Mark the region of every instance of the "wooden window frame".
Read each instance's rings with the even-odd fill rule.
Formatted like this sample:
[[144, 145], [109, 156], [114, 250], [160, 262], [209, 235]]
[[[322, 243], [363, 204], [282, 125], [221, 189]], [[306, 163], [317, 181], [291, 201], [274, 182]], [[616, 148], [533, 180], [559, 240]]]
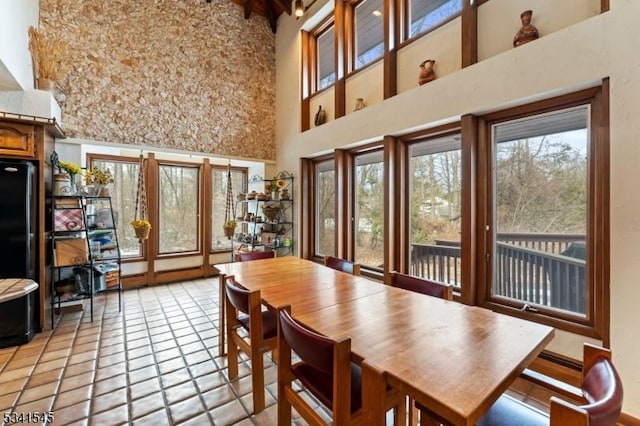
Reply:
[[[355, 239], [357, 230], [355, 221], [356, 201], [355, 193], [356, 175], [356, 160], [359, 156], [377, 152], [382, 153], [383, 173], [383, 188], [386, 188], [387, 178], [389, 171], [389, 167], [386, 161], [385, 149], [385, 145], [384, 141], [378, 141], [369, 144], [345, 151], [344, 152], [344, 158], [338, 164], [343, 174], [343, 178], [338, 177], [336, 180], [338, 188], [346, 189], [342, 195], [338, 193], [338, 211], [336, 217], [343, 221], [343, 229], [337, 235], [348, 235], [341, 247], [338, 243], [338, 257], [344, 258], [351, 261], [355, 261]], [[361, 264], [361, 274], [367, 276], [382, 280], [385, 274], [384, 267], [380, 269]], [[383, 194], [383, 236], [387, 235], [386, 230], [388, 227], [388, 218], [385, 213], [386, 210], [384, 206], [387, 194]], [[383, 248], [386, 257], [383, 260], [383, 265], [388, 265], [387, 252], [384, 248], [386, 241], [383, 241]], [[337, 232], [340, 227], [336, 225]]]
[[345, 47], [347, 59], [346, 70], [345, 70], [347, 78], [360, 72], [383, 60], [387, 51], [388, 37], [386, 34], [386, 18], [383, 14], [387, 12], [385, 4], [390, 0], [382, 0], [383, 15], [381, 25], [382, 25], [383, 37], [382, 42], [384, 47], [383, 52], [379, 57], [363, 65], [359, 68], [356, 68], [357, 56], [357, 41], [356, 8], [366, 0], [347, 0], [345, 3], [345, 21], [344, 19], [346, 41], [345, 42]]
[[[319, 80], [320, 76], [319, 70], [318, 55], [319, 51], [318, 44], [318, 39], [332, 29], [336, 29], [333, 15], [331, 15], [326, 18], [317, 26], [309, 32], [309, 41], [307, 46], [308, 52], [309, 70], [308, 75], [309, 97], [312, 97], [329, 89], [335, 86], [338, 79], [337, 65], [334, 59], [334, 72], [336, 75], [335, 82], [323, 88], [319, 88]], [[335, 42], [334, 44], [334, 58], [335, 56]]]
[[[571, 332], [603, 340], [606, 346], [608, 341], [609, 301], [609, 127], [608, 79], [602, 86], [486, 115], [480, 118], [480, 125], [483, 130], [479, 134], [478, 179], [478, 205], [485, 207], [478, 210], [476, 252], [478, 287], [478, 305], [503, 313], [548, 325]], [[558, 111], [583, 105], [590, 106], [589, 128], [589, 148], [587, 218], [587, 264], [586, 279], [588, 308], [584, 320], [578, 319], [573, 315], [541, 308], [536, 311], [521, 309], [523, 304], [501, 301], [490, 296], [493, 272], [493, 232], [485, 229], [493, 229], [492, 167], [493, 169], [491, 125], [531, 116]]]
[[[210, 254], [215, 254], [228, 253], [232, 251], [231, 249], [214, 250], [212, 246], [213, 227], [217, 225], [213, 221], [212, 215], [213, 199], [210, 195], [211, 193], [211, 189], [205, 193], [205, 200], [208, 199], [209, 208], [207, 208], [209, 217], [206, 221], [210, 221], [210, 226], [211, 232], [205, 234], [204, 236], [208, 241], [208, 250]], [[240, 192], [247, 192], [248, 184], [248, 168], [245, 167], [231, 166], [231, 171], [235, 172], [239, 172], [243, 174], [243, 187], [239, 189], [235, 188], [237, 194]], [[215, 164], [208, 167], [208, 178], [212, 187], [213, 183], [213, 171], [221, 171], [226, 172], [230, 166], [220, 165]], [[207, 173], [206, 169], [203, 173]], [[207, 179], [205, 176], [205, 182]]]
[[431, 33], [452, 21], [462, 16], [465, 5], [469, 0], [461, 0], [462, 6], [460, 12], [457, 13], [448, 17], [426, 31], [418, 33], [412, 37], [410, 35], [411, 20], [410, 11], [410, 0], [399, 0], [399, 13], [401, 17], [401, 23], [402, 21], [400, 32], [401, 36], [399, 48], [401, 48]]
[[[91, 168], [94, 164], [95, 161], [99, 161], [119, 163], [139, 164], [139, 159], [129, 157], [110, 155], [90, 153], [86, 153], [86, 160], [87, 168]], [[140, 256], [130, 256], [121, 258], [121, 263], [131, 263], [143, 261], [146, 261], [148, 257], [148, 251], [147, 244], [141, 244]], [[143, 171], [145, 174], [145, 182], [148, 191], [147, 167], [147, 163], [145, 158], [143, 167]], [[121, 221], [126, 219], [124, 217], [120, 216], [119, 220]]]
[[[187, 257], [204, 254], [203, 243], [203, 237], [202, 232], [205, 225], [204, 219], [207, 214], [203, 211], [205, 202], [203, 202], [205, 198], [203, 193], [204, 189], [203, 180], [204, 182], [203, 164], [199, 163], [195, 163], [165, 160], [157, 160], [157, 180], [155, 184], [158, 190], [157, 194], [158, 208], [157, 210], [158, 224], [155, 228], [155, 232], [157, 240], [157, 251], [155, 254], [155, 259], [165, 259]], [[196, 244], [197, 248], [195, 250], [179, 252], [161, 252], [160, 249], [160, 202], [160, 168], [163, 166], [168, 166], [194, 168], [198, 171], [198, 186], [196, 190], [197, 196], [197, 223], [198, 227], [196, 233]]]
[[[336, 184], [338, 175], [335, 154], [328, 154], [322, 156], [306, 159], [302, 159], [303, 167], [303, 180], [302, 184], [304, 193], [309, 195], [302, 201], [306, 203], [302, 207], [303, 212], [302, 217], [302, 227], [305, 231], [306, 235], [303, 240], [303, 257], [319, 262], [323, 261], [323, 255], [317, 252], [316, 219], [318, 208], [318, 195], [317, 191], [318, 177], [317, 169], [319, 164], [333, 160], [334, 164], [334, 172], [336, 175]], [[336, 212], [334, 215], [336, 218], [336, 230], [334, 230], [334, 241], [337, 242], [337, 224], [338, 220], [337, 213], [337, 207], [338, 201], [336, 198]], [[336, 185], [335, 192], [337, 198], [339, 187]], [[338, 251], [334, 243], [334, 254]]]

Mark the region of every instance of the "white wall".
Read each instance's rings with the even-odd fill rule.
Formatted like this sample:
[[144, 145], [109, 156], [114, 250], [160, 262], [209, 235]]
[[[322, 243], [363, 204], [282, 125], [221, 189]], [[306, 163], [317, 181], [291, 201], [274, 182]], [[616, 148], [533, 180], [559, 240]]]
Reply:
[[[527, 0], [492, 0], [478, 7], [478, 54], [479, 60], [483, 60], [499, 53], [513, 48], [513, 39], [521, 26], [520, 13], [526, 10], [532, 10], [533, 14], [531, 24], [538, 28], [539, 37], [544, 37], [556, 31], [599, 14], [600, 10], [600, 0], [538, 0], [534, 2]], [[491, 31], [481, 31], [482, 28], [489, 28]]]
[[379, 103], [383, 101], [383, 85], [381, 84], [383, 77], [383, 61], [379, 61], [358, 72], [346, 78], [345, 91], [346, 115], [353, 112], [357, 98], [363, 98], [366, 105], [370, 106]]
[[418, 87], [419, 65], [426, 59], [436, 60], [435, 67], [436, 78], [440, 78], [461, 69], [461, 18], [457, 18], [401, 48], [397, 55], [397, 88], [399, 93]]
[[28, 49], [28, 27], [33, 26], [38, 27], [39, 7], [39, 0], [0, 0], [0, 90], [16, 90], [34, 88], [31, 58]]
[[[299, 30], [309, 17], [299, 20], [283, 15], [276, 35], [277, 99], [276, 135], [278, 168], [290, 170], [300, 176], [299, 159], [341, 147], [455, 120], [467, 113], [480, 114], [562, 94], [599, 84], [602, 78], [609, 76], [611, 83], [611, 309], [611, 348], [625, 387], [624, 412], [640, 419], [640, 370], [637, 365], [640, 342], [637, 332], [640, 321], [637, 314], [640, 298], [638, 283], [640, 275], [640, 192], [636, 190], [640, 157], [640, 64], [637, 18], [640, 14], [640, 2], [636, 0], [611, 0], [611, 10], [545, 36], [536, 41], [498, 55], [362, 110], [299, 134], [299, 122], [290, 118], [299, 116], [299, 92], [291, 89], [291, 82], [300, 81], [299, 62], [300, 43]], [[575, 356], [580, 337], [567, 338], [564, 333], [558, 333], [552, 348]]]

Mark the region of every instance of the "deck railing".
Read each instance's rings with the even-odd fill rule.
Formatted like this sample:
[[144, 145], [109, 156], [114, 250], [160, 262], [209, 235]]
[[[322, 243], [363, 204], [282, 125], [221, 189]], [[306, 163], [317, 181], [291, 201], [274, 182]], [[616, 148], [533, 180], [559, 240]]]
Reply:
[[[493, 294], [519, 300], [523, 302], [556, 308], [582, 314], [586, 313], [586, 305], [584, 235], [550, 234], [498, 234], [496, 261], [496, 277]], [[412, 244], [410, 274], [449, 283], [459, 288], [461, 267], [460, 250], [460, 243], [440, 240], [433, 244]]]

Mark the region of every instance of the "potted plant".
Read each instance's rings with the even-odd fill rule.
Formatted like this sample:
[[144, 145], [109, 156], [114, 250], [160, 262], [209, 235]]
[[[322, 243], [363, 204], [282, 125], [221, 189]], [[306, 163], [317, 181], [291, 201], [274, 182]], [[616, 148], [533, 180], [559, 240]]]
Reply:
[[51, 34], [45, 34], [43, 31], [32, 26], [28, 31], [29, 40], [28, 47], [31, 54], [38, 89], [53, 91], [56, 85], [60, 83], [66, 75], [68, 67], [65, 65], [68, 60], [68, 43], [57, 37]]
[[[76, 193], [76, 180], [75, 176], [82, 171], [80, 166], [74, 163], [62, 160], [57, 162], [57, 167], [62, 175], [68, 175], [70, 191], [67, 195], [72, 195]], [[64, 180], [64, 176], [61, 176], [62, 180]]]
[[107, 196], [108, 192], [105, 186], [113, 182], [113, 175], [109, 169], [103, 170], [97, 167], [98, 166], [93, 166], [92, 168], [85, 171], [84, 174], [85, 182], [87, 186], [93, 186], [95, 190], [95, 195], [102, 196]]
[[147, 220], [141, 219], [136, 219], [131, 222], [132, 227], [133, 226], [136, 236], [139, 240], [144, 240], [148, 238], [150, 231], [151, 227], [151, 223]]
[[230, 240], [232, 236], [233, 237], [237, 223], [235, 220], [231, 219], [231, 220], [226, 221], [224, 225], [223, 226], [224, 235]]

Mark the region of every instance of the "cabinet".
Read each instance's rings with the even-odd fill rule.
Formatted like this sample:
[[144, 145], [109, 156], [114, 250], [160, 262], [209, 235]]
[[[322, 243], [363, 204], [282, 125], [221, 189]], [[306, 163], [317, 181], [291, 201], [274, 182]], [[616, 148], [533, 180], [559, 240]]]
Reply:
[[109, 291], [118, 291], [119, 311], [122, 305], [121, 266], [121, 259], [116, 228], [117, 216], [113, 210], [110, 197], [62, 195], [53, 195], [51, 240], [52, 254], [51, 300], [52, 308], [51, 313], [52, 329], [54, 324], [54, 312], [60, 308], [81, 304], [84, 299], [90, 299], [90, 315], [93, 322], [93, 301], [95, 295]]
[[[277, 250], [277, 257], [293, 254], [294, 216], [293, 208], [294, 202], [292, 197], [294, 178], [289, 172], [282, 172], [272, 179], [268, 180], [255, 176], [248, 181], [250, 188], [254, 187], [265, 188], [264, 192], [252, 191], [248, 194], [240, 194], [236, 203], [237, 221], [241, 226], [241, 231], [234, 236], [235, 251]], [[274, 185], [276, 181], [281, 183], [277, 191], [266, 190], [269, 186]]]
[[15, 123], [6, 123], [0, 122], [0, 156], [6, 155], [11, 156], [31, 157], [35, 155], [34, 132], [34, 127], [27, 125]]

